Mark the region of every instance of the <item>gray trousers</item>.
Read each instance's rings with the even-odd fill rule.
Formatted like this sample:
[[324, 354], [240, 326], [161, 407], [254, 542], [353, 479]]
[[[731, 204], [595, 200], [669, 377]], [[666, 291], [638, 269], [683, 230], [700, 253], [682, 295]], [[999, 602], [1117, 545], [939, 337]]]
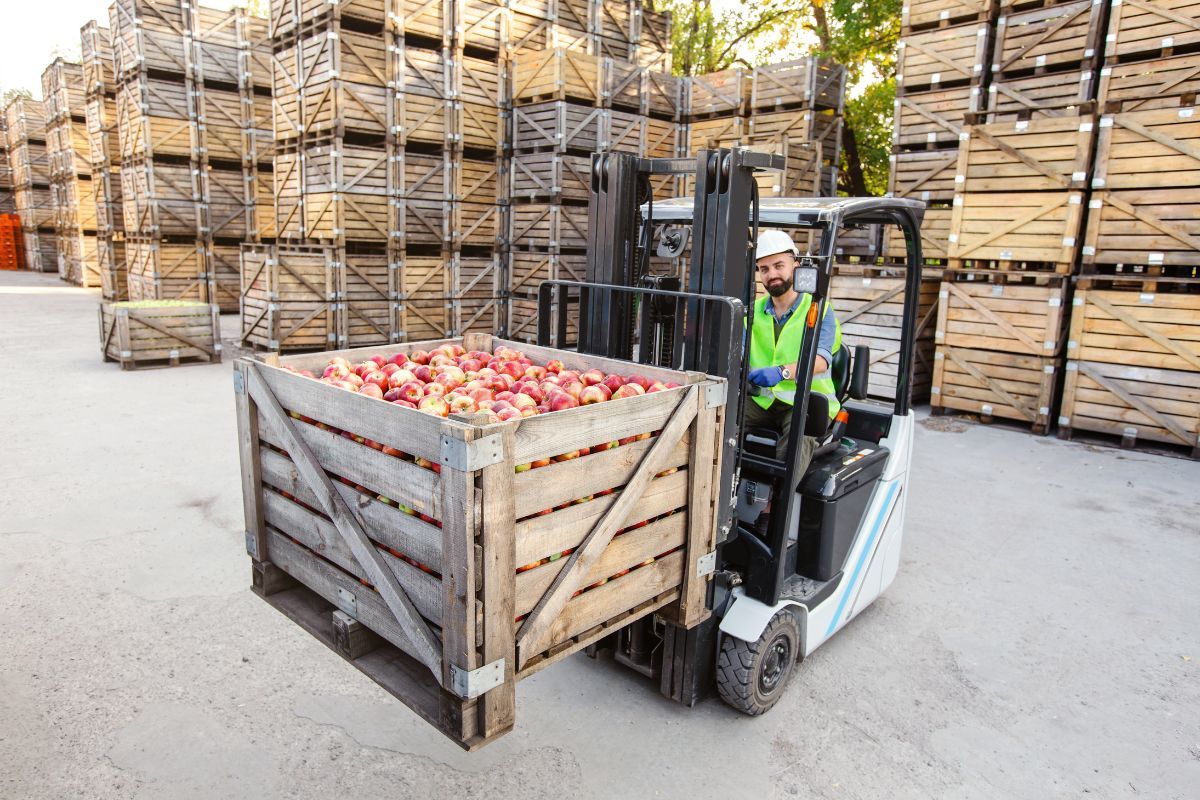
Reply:
[[[781, 432], [776, 457], [781, 460], [785, 457], [793, 407], [776, 399], [766, 410], [762, 408], [749, 395], [745, 399], [744, 429], [755, 427], [768, 428]], [[818, 443], [816, 437], [802, 436], [800, 445], [799, 468], [801, 475], [807, 470]]]

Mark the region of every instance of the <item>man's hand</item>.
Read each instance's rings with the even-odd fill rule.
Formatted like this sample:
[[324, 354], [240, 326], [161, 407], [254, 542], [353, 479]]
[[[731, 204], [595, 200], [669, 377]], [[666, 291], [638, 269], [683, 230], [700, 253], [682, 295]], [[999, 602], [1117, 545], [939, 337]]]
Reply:
[[828, 370], [829, 368], [829, 362], [822, 356], [818, 355], [816, 358], [814, 368], [814, 374], [818, 375]]
[[751, 370], [748, 376], [749, 382], [754, 385], [768, 388], [776, 386], [782, 379], [782, 371], [780, 367], [776, 366], [770, 366]]

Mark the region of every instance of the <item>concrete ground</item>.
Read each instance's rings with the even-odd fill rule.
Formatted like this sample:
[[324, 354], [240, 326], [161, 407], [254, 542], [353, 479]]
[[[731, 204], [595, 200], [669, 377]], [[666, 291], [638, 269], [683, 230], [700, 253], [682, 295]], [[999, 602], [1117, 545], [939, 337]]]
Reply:
[[1200, 795], [1200, 464], [1187, 460], [1075, 443], [937, 417], [918, 426], [904, 559], [898, 579], [883, 598], [798, 668], [782, 702], [764, 718], [741, 718], [714, 699], [688, 710], [671, 704], [627, 670], [578, 655], [520, 684], [517, 730], [479, 753], [466, 755], [248, 591], [230, 364], [126, 373], [99, 358], [95, 293], [68, 287], [49, 276], [0, 272], [0, 486], [0, 798], [132, 798], [520, 797], [1113, 798], [1194, 798]]

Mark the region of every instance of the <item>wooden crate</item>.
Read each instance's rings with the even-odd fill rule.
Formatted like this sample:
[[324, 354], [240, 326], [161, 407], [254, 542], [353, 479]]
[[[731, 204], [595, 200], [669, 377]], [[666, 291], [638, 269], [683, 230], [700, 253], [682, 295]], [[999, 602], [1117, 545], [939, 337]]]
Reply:
[[1181, 372], [1200, 372], [1200, 294], [1077, 289], [1074, 297], [1067, 348], [1068, 358], [1075, 360]]
[[644, 141], [646, 117], [615, 109], [606, 109], [603, 114], [601, 149], [607, 149], [641, 153]]
[[1036, 75], [1028, 77], [994, 81], [988, 88], [986, 107], [975, 121], [988, 123], [1046, 118], [1079, 116], [1086, 112], [1095, 96], [1095, 84], [1093, 70], [1087, 70], [1058, 73], [1051, 77]]
[[[507, 335], [510, 339], [526, 343], [536, 343], [538, 336], [538, 293], [534, 291], [510, 294], [509, 303]], [[572, 299], [566, 312], [567, 320], [567, 333], [566, 342], [561, 343], [567, 346], [574, 346], [578, 340], [578, 295], [572, 291]], [[556, 298], [551, 301], [551, 313], [552, 319], [556, 318], [558, 303]]]
[[639, 151], [644, 157], [667, 158], [677, 157], [680, 153], [681, 144], [685, 141], [686, 126], [675, 122], [648, 117], [643, 120], [643, 140]]
[[1069, 3], [1055, 4], [1004, 15], [998, 19], [992, 65], [992, 78], [1007, 78], [1075, 70], [1095, 66], [1104, 33], [1104, 15], [1108, 4], [1091, 0], [1077, 0]]
[[[805, 141], [785, 135], [780, 137], [748, 138], [744, 145], [747, 149], [784, 156], [785, 164], [783, 171], [772, 170], [756, 173], [755, 177], [761, 197], [791, 197], [796, 198], [821, 196], [821, 169], [823, 162], [821, 143]], [[685, 182], [690, 192], [692, 179], [690, 175]]]
[[952, 201], [956, 190], [955, 179], [958, 173], [958, 152], [953, 150], [898, 153], [890, 157], [889, 190], [893, 196], [919, 199], [928, 203], [948, 203]]
[[1200, 178], [1200, 155], [1195, 148], [1200, 136], [1200, 124], [1192, 120], [1191, 109], [1169, 108], [1104, 115], [1101, 119], [1095, 171], [1083, 260], [1085, 265], [1125, 263], [1155, 267], [1195, 265], [1200, 247], [1193, 187]]
[[1200, 372], [1162, 369], [1142, 366], [1083, 361], [1068, 361], [1059, 422], [1059, 437], [1068, 439], [1078, 430], [1121, 436], [1122, 446], [1133, 447], [1143, 440], [1183, 446], [1193, 459], [1200, 458]]
[[914, 0], [907, 0], [902, 7], [901, 25], [904, 33], [975, 21], [987, 21], [994, 3], [989, 0]]
[[646, 68], [643, 72], [642, 94], [645, 100], [644, 113], [657, 118], [675, 121], [681, 120], [684, 114], [683, 80], [668, 73]]
[[892, 142], [896, 152], [911, 150], [953, 150], [959, 146], [959, 139], [966, 129], [967, 115], [977, 111], [982, 100], [978, 86], [958, 86], [960, 88], [921, 92], [917, 94], [896, 96], [893, 118]]
[[513, 108], [513, 149], [517, 152], [548, 150], [558, 152], [594, 153], [600, 146], [605, 118], [601, 109], [584, 107], [560, 101], [556, 101]]
[[498, 159], [483, 160], [463, 157], [456, 155], [452, 163], [452, 181], [450, 189], [450, 200], [491, 204], [509, 200], [509, 189], [505, 184], [508, 177], [501, 172], [502, 161]]
[[752, 69], [750, 108], [756, 112], [803, 108], [832, 109], [841, 114], [844, 98], [846, 74], [844, 67], [826, 59], [811, 56], [805, 58], [758, 67]]
[[946, 280], [941, 284], [934, 338], [937, 345], [973, 350], [992, 350], [1008, 353], [1046, 357], [1059, 356], [1063, 348], [1064, 308], [1067, 286], [1064, 280], [1051, 276], [1046, 278], [1048, 285], [1027, 285]]
[[1095, 124], [1092, 116], [1061, 117], [970, 126], [960, 143], [957, 181], [959, 193], [973, 194], [994, 192], [1012, 194], [1036, 192], [1060, 192], [1065, 189], [1087, 189], [1092, 158]]
[[984, 77], [988, 54], [990, 26], [984, 22], [916, 32], [901, 39], [898, 45], [896, 86], [898, 95], [976, 84]]
[[158, 2], [154, 0], [120, 0], [108, 7], [115, 74], [118, 80], [129, 74], [143, 70], [183, 74], [187, 72], [188, 62], [185, 19], [185, 5], [175, 2]]
[[836, 165], [840, 151], [840, 141], [842, 118], [828, 111], [795, 110], [789, 111], [759, 114], [750, 117], [745, 133], [754, 138], [781, 136], [785, 135], [820, 143], [826, 163]]
[[1045, 435], [1051, 424], [1061, 359], [992, 351], [939, 346], [935, 352], [931, 403], [934, 414], [954, 410], [978, 414], [984, 423], [1000, 418], [1029, 424], [1033, 434]]
[[387, 149], [365, 146], [355, 146], [335, 142], [306, 148], [304, 155], [304, 207], [306, 236], [331, 239], [343, 237], [347, 240], [386, 242], [390, 235], [390, 197], [392, 192]]
[[203, 245], [195, 242], [183, 242], [160, 240], [155, 238], [135, 236], [126, 239], [127, 281], [130, 300], [195, 300], [210, 302], [207, 262]]
[[[930, 206], [926, 208], [921, 228], [922, 257], [925, 264], [944, 265], [948, 259], [950, 227], [953, 213], [952, 208], [947, 204]], [[907, 260], [906, 243], [903, 233], [894, 226], [886, 226], [884, 232], [884, 255], [887, 260], [902, 263]]]
[[732, 68], [722, 71], [689, 77], [684, 80], [683, 89], [685, 96], [685, 113], [693, 120], [719, 116], [732, 116], [741, 115], [746, 112], [751, 88], [751, 76], [749, 70], [741, 68]]
[[395, 137], [397, 146], [408, 146], [412, 144], [425, 144], [445, 146], [453, 142], [461, 123], [456, 122], [456, 107], [453, 101], [414, 94], [397, 93], [395, 101]]
[[718, 117], [691, 122], [687, 127], [687, 151], [682, 155], [695, 156], [701, 149], [736, 146], [740, 146], [749, 133], [745, 118], [739, 117]]
[[102, 301], [99, 306], [101, 352], [105, 361], [118, 361], [124, 370], [153, 366], [178, 366], [182, 364], [220, 362], [221, 346], [218, 308], [205, 303], [173, 301], [168, 305]]
[[129, 299], [124, 241], [100, 236], [97, 245], [97, 256], [101, 287], [101, 295], [104, 299], [112, 301], [123, 301]]
[[460, 146], [472, 150], [499, 153], [503, 150], [505, 142], [505, 121], [496, 105], [456, 102], [453, 106], [453, 116], [451, 141]]
[[137, 157], [172, 156], [190, 159], [197, 145], [194, 126], [190, 123], [191, 107], [185, 82], [154, 79], [140, 75], [122, 82], [116, 98], [119, 144], [122, 157], [127, 160]]
[[510, 195], [513, 199], [530, 201], [563, 199], [587, 201], [590, 195], [591, 158], [587, 156], [565, 155], [552, 152], [517, 153], [512, 159], [510, 175], [511, 183]]
[[455, 202], [450, 205], [449, 225], [451, 246], [457, 248], [465, 246], [472, 247], [495, 248], [503, 244], [506, 236], [507, 222], [504, 205], [463, 202]]
[[391, 267], [387, 255], [383, 253], [346, 252], [343, 258], [343, 269], [339, 270], [341, 279], [339, 295], [342, 301], [338, 311], [339, 347], [360, 347], [388, 344], [400, 339], [395, 327], [394, 304], [397, 288], [392, 284], [395, 271]]
[[1097, 98], [1102, 110], [1109, 113], [1192, 106], [1200, 89], [1200, 54], [1172, 56], [1153, 61], [1105, 66], [1099, 72]]
[[[515, 716], [515, 682], [642, 616], [658, 612], [689, 628], [708, 617], [698, 560], [715, 545], [714, 482], [719, 468], [722, 406], [704, 402], [710, 379], [596, 359], [602, 368], [653, 373], [688, 385], [626, 401], [625, 414], [581, 408], [493, 426], [437, 417], [360, 397], [278, 368], [244, 359], [235, 364], [241, 389], [237, 395], [248, 550], [254, 562], [255, 591], [467, 750], [477, 748], [511, 730]], [[518, 473], [517, 466], [555, 456], [562, 447], [588, 447], [645, 433], [652, 437], [606, 451]], [[308, 423], [309, 418], [440, 465], [434, 472]], [[522, 347], [531, 357], [584, 365], [574, 353]], [[327, 361], [325, 354], [279, 360], [296, 369], [319, 369]], [[376, 635], [365, 648], [351, 649], [351, 633], [364, 627]], [[474, 333], [463, 344], [487, 349], [508, 342]], [[464, 671], [473, 682], [494, 674], [486, 690], [464, 686]], [[580, 504], [572, 502], [618, 486], [624, 491]], [[566, 508], [538, 516], [543, 507], [567, 504]], [[571, 550], [571, 556], [541, 563], [542, 559]]]
[[635, 113], [646, 114], [647, 109], [645, 90], [645, 75], [648, 70], [642, 66], [628, 61], [605, 58], [602, 65], [602, 105], [608, 108], [617, 108]]
[[553, 49], [544, 51], [521, 51], [513, 57], [513, 77], [512, 98], [514, 105], [523, 105], [553, 100], [571, 100], [575, 102], [598, 106], [602, 104], [603, 91], [602, 58], [573, 50]]
[[[894, 400], [899, 370], [899, 356], [903, 327], [905, 279], [901, 277], [839, 274], [831, 279], [830, 299], [843, 330], [843, 347], [866, 345], [871, 348], [869, 393], [871, 397]], [[934, 347], [934, 332], [938, 301], [938, 280], [931, 278], [922, 281], [919, 300], [912, 384], [912, 400], [920, 402], [928, 399], [931, 384]]]
[[949, 239], [949, 265], [955, 268], [969, 267], [1040, 270], [1068, 275], [1073, 267], [1082, 231], [1082, 193], [1078, 191], [1028, 192], [1010, 194], [966, 193], [955, 196]]
[[536, 295], [541, 283], [547, 280], [565, 280], [582, 281], [586, 279], [587, 259], [586, 254], [563, 254], [515, 251], [508, 254], [509, 263], [507, 291], [516, 294], [534, 297], [536, 302]]
[[1180, 50], [1187, 52], [1200, 42], [1200, 28], [1196, 25], [1200, 17], [1200, 4], [1193, 0], [1144, 0], [1137, 2], [1112, 4], [1105, 52], [1108, 63], [1173, 55]]
[[525, 248], [531, 247], [544, 250], [583, 249], [587, 247], [588, 207], [554, 204], [537, 203], [513, 205], [511, 212], [511, 232], [507, 240], [514, 246]]
[[83, 70], [83, 87], [85, 94], [89, 97], [111, 94], [114, 90], [113, 57], [110, 29], [100, 25], [95, 19], [85, 23], [81, 30], [81, 58]]
[[[387, 111], [392, 102], [395, 74], [390, 67], [387, 42], [379, 35], [335, 26], [299, 40], [297, 44], [296, 78], [290, 82], [300, 87], [299, 131], [308, 134], [331, 134], [358, 133], [380, 136], [387, 134], [390, 128]], [[433, 54], [429, 60], [441, 76], [440, 54]], [[405, 48], [403, 56], [406, 62], [415, 58], [412, 48]], [[422, 93], [419, 86], [406, 85], [405, 90], [411, 93]], [[281, 82], [277, 75], [276, 86]]]
[[337, 288], [333, 248], [325, 246], [263, 245], [246, 246], [241, 249], [241, 273], [242, 317], [240, 344], [257, 349], [280, 352], [329, 349], [337, 346], [338, 325], [337, 312]]

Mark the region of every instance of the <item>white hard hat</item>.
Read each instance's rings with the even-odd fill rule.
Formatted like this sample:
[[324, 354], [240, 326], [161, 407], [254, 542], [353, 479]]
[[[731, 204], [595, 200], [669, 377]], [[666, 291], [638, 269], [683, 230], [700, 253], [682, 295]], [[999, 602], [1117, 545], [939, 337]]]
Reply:
[[760, 231], [756, 244], [755, 260], [785, 252], [789, 252], [794, 255], [798, 254], [797, 248], [791, 237], [781, 229], [770, 228]]

